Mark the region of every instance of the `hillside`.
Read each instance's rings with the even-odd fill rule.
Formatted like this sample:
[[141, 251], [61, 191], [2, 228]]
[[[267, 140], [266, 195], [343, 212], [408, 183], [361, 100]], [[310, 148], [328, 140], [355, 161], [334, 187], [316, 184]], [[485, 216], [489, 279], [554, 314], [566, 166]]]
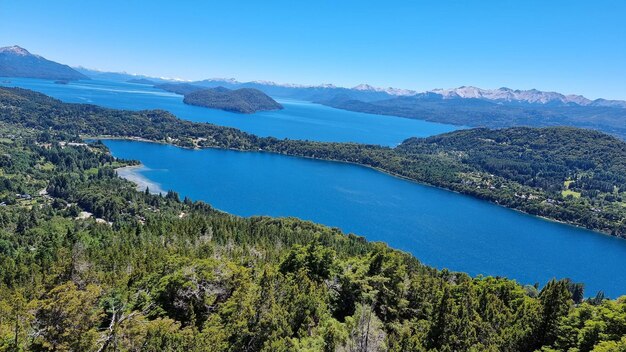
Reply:
[[449, 155], [459, 155], [459, 160], [487, 172], [513, 180], [525, 185], [556, 191], [562, 190], [564, 180], [571, 180], [567, 189], [582, 192], [605, 192], [612, 193], [615, 189], [626, 190], [626, 143], [597, 131], [563, 127], [538, 129], [518, 127], [498, 130], [478, 129], [462, 130], [423, 139], [412, 138], [405, 141], [396, 149], [406, 154], [434, 154], [445, 153]]
[[278, 110], [284, 108], [269, 96], [259, 90], [251, 88], [242, 88], [233, 90], [220, 86], [208, 88], [196, 84], [182, 83], [166, 83], [156, 85], [154, 87], [185, 96], [183, 102], [187, 104], [228, 111], [247, 114], [267, 110]]
[[624, 158], [625, 142], [602, 133], [574, 128], [514, 128], [499, 130], [476, 129], [459, 131], [423, 139], [410, 139], [395, 149], [372, 145], [283, 140], [270, 137], [262, 138], [231, 128], [182, 120], [164, 111], [123, 111], [82, 104], [67, 104], [32, 91], [15, 88], [0, 88], [0, 121], [27, 128], [44, 129], [80, 135], [140, 138], [194, 148], [215, 147], [255, 151], [262, 150], [290, 155], [357, 163], [410, 179], [449, 189], [532, 214], [573, 224], [619, 236], [626, 236], [626, 196]]
[[0, 77], [18, 77], [35, 78], [53, 80], [72, 80], [89, 79], [88, 77], [80, 73], [68, 66], [57, 63], [46, 59], [40, 56], [32, 54], [25, 49], [18, 46], [0, 48]]
[[131, 79], [126, 82], [130, 83], [147, 85], [155, 85], [156, 83], [157, 82], [148, 79], [142, 78], [134, 78], [136, 79]]
[[[242, 218], [216, 211], [207, 204], [180, 198], [174, 191], [161, 196], [135, 190], [134, 185], [117, 177], [114, 168], [136, 163], [112, 157], [104, 144], [81, 145], [74, 132], [93, 128], [84, 121], [103, 120], [102, 128], [114, 128], [115, 116], [121, 117], [129, 132], [138, 133], [142, 127], [181, 122], [161, 112], [125, 112], [59, 102], [29, 91], [0, 89], [0, 201], [0, 349], [12, 351], [264, 351], [492, 351], [577, 350], [615, 351], [624, 346], [626, 299], [607, 300], [601, 292], [585, 300], [584, 285], [567, 279], [523, 286], [507, 278], [477, 277], [427, 267], [410, 255], [331, 228], [296, 219], [259, 217]], [[231, 135], [254, 140], [247, 135], [214, 126]], [[454, 135], [444, 145], [459, 145]], [[195, 130], [209, 125], [193, 124]], [[64, 125], [64, 119], [78, 124]]]
[[519, 126], [541, 127], [554, 126], [569, 126], [599, 130], [626, 139], [626, 109], [618, 106], [602, 106], [600, 102], [596, 105], [587, 106], [572, 104], [568, 105], [538, 104], [523, 104], [516, 102], [507, 103], [502, 101], [473, 98], [445, 98], [440, 94], [431, 92], [408, 96], [367, 102], [340, 95], [326, 100], [317, 100], [322, 104], [341, 109], [375, 114], [390, 115], [456, 125], [474, 127], [501, 128]]
[[205, 89], [195, 91], [185, 94], [183, 102], [187, 104], [240, 113], [250, 114], [258, 111], [273, 110], [278, 110], [284, 108], [280, 104], [264, 93], [256, 89], [249, 88], [245, 88], [234, 90], [229, 90], [221, 87]]
[[207, 88], [187, 83], [163, 83], [154, 86], [154, 87], [174, 93], [181, 95], [185, 95], [197, 91], [202, 90]]

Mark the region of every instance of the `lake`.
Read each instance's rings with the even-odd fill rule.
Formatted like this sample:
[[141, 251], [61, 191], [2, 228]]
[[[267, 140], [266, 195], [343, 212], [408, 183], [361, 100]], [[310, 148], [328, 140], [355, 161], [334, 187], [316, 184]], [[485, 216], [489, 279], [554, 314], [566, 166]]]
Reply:
[[248, 216], [254, 215], [293, 216], [336, 227], [364, 236], [370, 240], [387, 242], [390, 246], [412, 253], [424, 263], [437, 267], [477, 274], [506, 276], [524, 283], [544, 283], [551, 279], [568, 277], [586, 284], [586, 295], [594, 295], [599, 289], [613, 297], [626, 293], [626, 241], [605, 235], [527, 215], [466, 196], [404, 180], [358, 165], [300, 158], [260, 152], [241, 152], [215, 149], [191, 150], [160, 144], [114, 140], [107, 140], [106, 144], [115, 156], [141, 160], [145, 167], [126, 172], [126, 176], [137, 178], [157, 191], [174, 190], [195, 200], [203, 200], [217, 208], [233, 214]]
[[354, 142], [395, 146], [407, 138], [415, 136], [422, 137], [448, 132], [460, 127], [404, 118], [377, 115], [341, 110], [307, 102], [277, 99], [284, 106], [284, 110], [259, 112], [254, 114], [239, 114], [184, 104], [182, 96], [146, 85], [96, 80], [74, 81], [67, 84], [57, 84], [48, 80], [21, 78], [0, 78], [0, 82], [7, 80], [11, 83], [0, 83], [0, 85], [21, 87], [38, 91], [66, 102], [94, 104], [112, 108], [133, 110], [154, 109], [162, 109], [171, 112], [180, 118], [197, 122], [207, 122], [219, 125], [233, 127], [260, 136], [270, 136], [281, 138], [343, 142]]
[[[258, 215], [293, 216], [340, 228], [412, 253], [426, 264], [472, 274], [498, 275], [513, 278], [523, 283], [544, 283], [554, 277], [567, 277], [586, 283], [588, 296], [601, 289], [613, 297], [626, 293], [626, 241], [612, 237], [530, 216], [462, 195], [414, 183], [356, 165], [283, 156], [274, 154], [211, 150], [194, 151], [158, 144], [110, 140], [105, 142], [116, 156], [141, 160], [146, 167], [127, 171], [124, 175], [154, 190], [173, 190], [197, 200], [203, 200], [219, 209], [242, 216]], [[388, 145], [395, 145], [410, 136], [425, 136], [451, 131], [457, 127], [401, 118], [344, 111], [305, 102], [279, 100], [285, 105], [285, 110], [244, 115], [185, 105], [180, 96], [143, 85], [100, 81], [79, 81], [63, 85], [44, 80], [10, 78], [11, 83], [2, 83], [39, 91], [67, 102], [91, 103], [108, 107], [137, 110], [158, 108], [167, 110], [185, 119], [235, 127], [261, 136], [326, 141], [350, 141]]]

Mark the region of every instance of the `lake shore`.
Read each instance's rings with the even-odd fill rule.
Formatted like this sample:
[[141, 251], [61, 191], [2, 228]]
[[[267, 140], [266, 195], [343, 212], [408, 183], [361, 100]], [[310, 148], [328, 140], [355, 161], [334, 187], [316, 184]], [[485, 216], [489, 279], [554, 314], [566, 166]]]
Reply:
[[115, 169], [118, 175], [118, 176], [135, 184], [138, 191], [143, 191], [147, 188], [149, 189], [150, 193], [154, 194], [165, 193], [165, 192], [158, 183], [152, 181], [147, 178], [138, 171], [147, 169], [144, 165], [140, 164], [138, 165], [125, 166]]

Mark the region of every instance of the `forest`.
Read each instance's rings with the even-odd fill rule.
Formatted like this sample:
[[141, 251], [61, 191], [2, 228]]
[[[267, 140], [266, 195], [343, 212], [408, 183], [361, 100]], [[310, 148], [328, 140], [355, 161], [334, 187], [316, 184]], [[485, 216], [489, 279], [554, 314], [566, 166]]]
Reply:
[[388, 173], [470, 195], [514, 209], [622, 237], [626, 236], [626, 196], [625, 177], [626, 143], [619, 139], [596, 131], [565, 127], [531, 128], [521, 127], [496, 130], [482, 129], [468, 129], [422, 139], [410, 138], [395, 148], [372, 145], [304, 141], [259, 137], [232, 128], [182, 120], [163, 110], [129, 111], [109, 109], [87, 104], [68, 104], [32, 91], [16, 88], [0, 88], [0, 121], [23, 127], [62, 132], [72, 136], [78, 142], [82, 137], [97, 138], [133, 138], [166, 143], [189, 148], [205, 148], [210, 147], [254, 151], [264, 151], [306, 157], [355, 163], [375, 168]]
[[283, 109], [283, 106], [261, 91], [253, 88], [244, 88], [232, 90], [222, 87], [208, 88], [190, 92], [184, 95], [183, 103], [187, 104], [217, 109], [239, 113], [249, 114], [260, 111]]
[[154, 87], [184, 96], [183, 102], [186, 104], [240, 113], [250, 114], [258, 111], [283, 109], [282, 105], [260, 90], [252, 88], [241, 88], [232, 90], [221, 86], [213, 87], [209, 88], [188, 83], [164, 83], [162, 84], [154, 85]]
[[501, 128], [518, 126], [547, 127], [564, 125], [599, 130], [626, 139], [626, 127], [623, 121], [626, 114], [625, 108], [607, 106], [547, 105], [513, 103], [475, 99], [445, 99], [440, 95], [433, 93], [422, 93], [414, 96], [402, 97], [389, 97], [374, 101], [367, 101], [360, 99], [356, 99], [348, 95], [339, 95], [324, 99], [317, 99], [318, 103], [341, 109], [376, 114], [389, 115], [464, 126], [478, 127]]
[[133, 184], [116, 176], [115, 168], [137, 162], [113, 158], [102, 143], [78, 143], [75, 134], [2, 122], [0, 126], [0, 321], [0, 350], [7, 351], [495, 351], [618, 351], [626, 349], [626, 298], [609, 299], [601, 293], [585, 293], [583, 284], [564, 279], [526, 286], [502, 277], [471, 277], [466, 274], [428, 268], [411, 255], [339, 230], [291, 218], [239, 217], [216, 211], [207, 204], [184, 199], [172, 191], [157, 195], [136, 190]]

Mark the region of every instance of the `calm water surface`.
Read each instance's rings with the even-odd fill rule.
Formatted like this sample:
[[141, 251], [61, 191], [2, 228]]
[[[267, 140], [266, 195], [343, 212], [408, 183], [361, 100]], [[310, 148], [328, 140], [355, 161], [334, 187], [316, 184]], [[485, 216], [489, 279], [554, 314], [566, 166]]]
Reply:
[[[405, 139], [413, 136], [422, 137], [448, 132], [459, 128], [454, 126], [396, 117], [375, 115], [341, 110], [307, 102], [277, 99], [286, 108], [278, 111], [259, 112], [251, 115], [233, 113], [184, 104], [181, 96], [145, 85], [95, 80], [70, 82], [69, 84], [59, 84], [46, 80], [19, 78], [0, 78], [1, 85], [21, 87], [41, 92], [66, 102], [87, 103], [113, 108], [134, 110], [151, 109], [163, 109], [171, 112], [179, 118], [199, 122], [208, 122], [220, 125], [234, 127], [261, 136], [273, 136], [278, 138], [301, 139], [321, 141], [352, 142], [387, 145], [397, 145]], [[10, 83], [1, 83], [7, 79]]]
[[208, 202], [217, 208], [238, 215], [294, 216], [332, 226], [364, 236], [369, 240], [384, 241], [395, 247], [412, 253], [426, 264], [474, 274], [499, 275], [514, 278], [523, 283], [544, 283], [554, 277], [568, 277], [586, 284], [588, 296], [601, 289], [613, 297], [626, 293], [626, 241], [612, 237], [530, 216], [466, 196], [400, 179], [358, 165], [298, 158], [266, 153], [240, 152], [224, 150], [189, 150], [160, 144], [111, 140], [105, 142], [115, 156], [141, 160], [145, 167], [135, 171], [135, 177], [148, 182], [152, 190], [176, 190], [182, 195]]
[[[465, 196], [399, 179], [359, 166], [261, 153], [248, 153], [220, 150], [193, 151], [157, 144], [120, 141], [106, 141], [115, 156], [141, 160], [146, 166], [126, 175], [154, 190], [175, 190], [194, 199], [203, 200], [225, 211], [240, 215], [294, 216], [340, 228], [412, 253], [425, 263], [438, 267], [478, 274], [509, 276], [523, 283], [545, 282], [554, 277], [567, 277], [586, 283], [588, 296], [601, 289], [611, 296], [626, 294], [626, 241], [525, 215]], [[182, 97], [143, 85], [101, 81], [80, 81], [62, 85], [43, 80], [10, 78], [11, 83], [0, 83], [39, 91], [67, 102], [90, 103], [108, 107], [137, 110], [158, 108], [167, 110], [185, 119], [235, 127], [261, 136], [326, 141], [351, 141], [389, 145], [395, 145], [410, 136], [426, 136], [454, 130], [453, 126], [400, 118], [343, 111], [305, 102], [280, 100], [286, 108], [281, 111], [242, 115], [182, 104]]]

